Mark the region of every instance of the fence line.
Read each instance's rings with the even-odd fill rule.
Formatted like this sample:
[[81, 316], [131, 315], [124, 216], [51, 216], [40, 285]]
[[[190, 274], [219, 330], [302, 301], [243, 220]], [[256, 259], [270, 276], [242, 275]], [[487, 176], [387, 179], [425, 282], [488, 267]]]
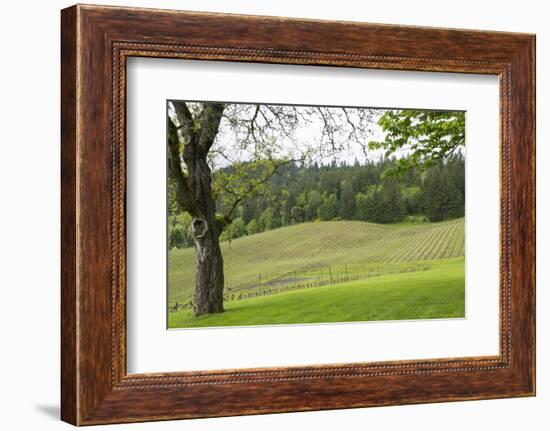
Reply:
[[[364, 280], [390, 274], [424, 271], [429, 269], [428, 265], [409, 266], [404, 268], [393, 268], [387, 271], [381, 271], [378, 264], [375, 272], [359, 272], [351, 275], [347, 264], [344, 272], [333, 272], [331, 266], [328, 266], [328, 278], [321, 278], [323, 274], [319, 274], [316, 276], [303, 272], [302, 275], [308, 274], [309, 280], [298, 282], [298, 272], [292, 272], [295, 282], [293, 283], [280, 286], [268, 286], [268, 284], [278, 281], [272, 279], [264, 282], [252, 287], [243, 287], [231, 288], [227, 282], [224, 297], [224, 302], [236, 301], [292, 291], [338, 284], [353, 281]], [[191, 300], [185, 303], [176, 302], [168, 307], [171, 312], [181, 310], [193, 308], [193, 301]], [[258, 275], [259, 281], [267, 279], [260, 274]], [[249, 292], [237, 293], [245, 290]], [[367, 265], [362, 265], [365, 270]], [[279, 280], [285, 280], [280, 277]]]

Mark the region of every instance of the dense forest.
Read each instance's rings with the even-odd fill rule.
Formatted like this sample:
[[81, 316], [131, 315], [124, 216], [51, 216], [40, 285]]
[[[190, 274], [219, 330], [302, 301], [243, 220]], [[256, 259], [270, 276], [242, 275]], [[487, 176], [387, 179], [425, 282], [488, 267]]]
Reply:
[[[357, 161], [351, 164], [343, 162], [326, 165], [313, 164], [308, 166], [295, 163], [284, 165], [262, 188], [261, 193], [255, 193], [240, 202], [231, 223], [223, 232], [220, 239], [228, 240], [302, 222], [337, 220], [355, 220], [379, 223], [417, 222], [440, 221], [464, 216], [465, 196], [465, 166], [463, 154], [459, 153], [426, 169], [411, 169], [399, 175], [387, 175], [399, 162], [398, 158], [380, 159], [362, 164]], [[169, 248], [193, 247], [193, 238], [190, 230], [191, 216], [170, 203], [169, 208]], [[213, 177], [227, 175], [235, 167], [227, 167], [213, 173]], [[225, 203], [222, 199], [217, 199], [217, 207], [223, 212]]]

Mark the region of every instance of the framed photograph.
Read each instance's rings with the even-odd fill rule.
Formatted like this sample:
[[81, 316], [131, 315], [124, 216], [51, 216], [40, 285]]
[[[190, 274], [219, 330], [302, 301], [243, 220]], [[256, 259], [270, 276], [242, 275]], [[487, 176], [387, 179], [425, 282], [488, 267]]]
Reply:
[[62, 10], [61, 46], [62, 52], [62, 362], [61, 419], [76, 425], [83, 425], [529, 396], [535, 395], [535, 35], [82, 5]]

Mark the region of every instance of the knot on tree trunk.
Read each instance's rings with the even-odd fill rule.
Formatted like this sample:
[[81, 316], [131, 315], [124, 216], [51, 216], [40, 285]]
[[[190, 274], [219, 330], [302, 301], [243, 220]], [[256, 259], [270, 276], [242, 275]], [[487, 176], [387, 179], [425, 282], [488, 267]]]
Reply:
[[192, 231], [193, 234], [195, 238], [203, 238], [208, 229], [208, 225], [206, 221], [206, 220], [199, 218], [194, 218], [191, 223]]

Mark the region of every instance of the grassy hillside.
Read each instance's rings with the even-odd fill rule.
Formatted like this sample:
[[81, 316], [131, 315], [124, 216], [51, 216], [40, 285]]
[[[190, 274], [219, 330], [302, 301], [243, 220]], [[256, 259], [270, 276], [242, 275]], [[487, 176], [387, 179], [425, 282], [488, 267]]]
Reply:
[[197, 318], [193, 316], [190, 310], [182, 310], [169, 314], [169, 327], [203, 327], [298, 323], [341, 322], [463, 317], [464, 313], [464, 257], [438, 261], [425, 271], [380, 276], [367, 281], [361, 280], [329, 286], [319, 287], [226, 303], [224, 313], [204, 316]]
[[[252, 295], [271, 295], [227, 302], [226, 310], [242, 307], [245, 302], [273, 299], [281, 295], [311, 295], [312, 289], [327, 289], [347, 283], [351, 286], [362, 279], [365, 286], [370, 286], [375, 280], [370, 277], [381, 278], [392, 277], [384, 274], [399, 273], [403, 276], [419, 272], [426, 276], [438, 267], [432, 260], [464, 256], [464, 218], [446, 222], [412, 225], [405, 224], [385, 225], [351, 221], [341, 221], [306, 223], [273, 230], [223, 243], [222, 248], [225, 262], [226, 294], [231, 299], [247, 298]], [[194, 248], [173, 250], [169, 251], [169, 306], [188, 303], [192, 298], [194, 286]], [[464, 275], [462, 262], [462, 292]], [[331, 286], [321, 286], [325, 282]], [[177, 315], [188, 311], [182, 310]]]

